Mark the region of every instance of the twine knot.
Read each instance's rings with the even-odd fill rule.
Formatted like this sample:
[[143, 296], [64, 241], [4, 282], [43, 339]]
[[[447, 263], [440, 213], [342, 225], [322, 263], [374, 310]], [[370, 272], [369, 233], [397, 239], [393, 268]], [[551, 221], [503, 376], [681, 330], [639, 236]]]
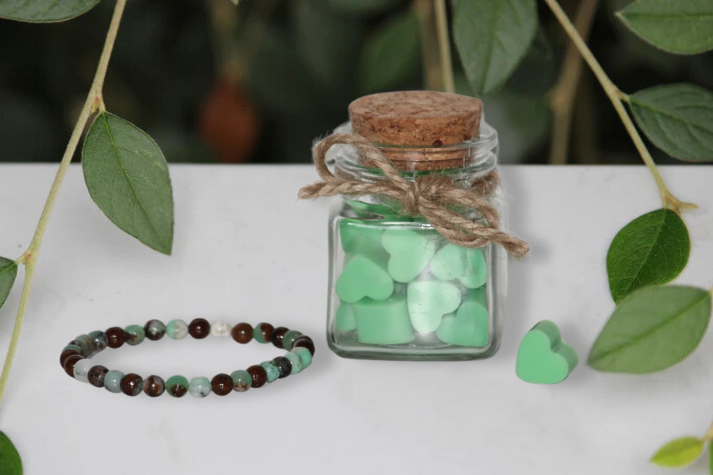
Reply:
[[[486, 246], [492, 242], [499, 244], [515, 257], [522, 258], [529, 250], [529, 244], [499, 229], [499, 213], [485, 197], [495, 190], [499, 183], [499, 176], [496, 170], [479, 179], [468, 189], [461, 188], [447, 175], [434, 173], [417, 177], [412, 183], [405, 179], [377, 147], [363, 137], [353, 134], [334, 134], [316, 143], [313, 148], [313, 155], [317, 171], [323, 181], [303, 187], [297, 195], [301, 200], [340, 195], [353, 196], [370, 195], [385, 196], [400, 203], [403, 214], [410, 216], [423, 216], [433, 228], [451, 242], [459, 246], [477, 248]], [[336, 177], [326, 164], [326, 153], [333, 144], [348, 144], [356, 147], [361, 157], [381, 170], [387, 180], [368, 183], [339, 172]]]
[[401, 203], [402, 205], [403, 213], [410, 216], [416, 215], [419, 210], [419, 198], [422, 193], [428, 193], [425, 191], [428, 187], [424, 183], [423, 177], [420, 177], [408, 186]]

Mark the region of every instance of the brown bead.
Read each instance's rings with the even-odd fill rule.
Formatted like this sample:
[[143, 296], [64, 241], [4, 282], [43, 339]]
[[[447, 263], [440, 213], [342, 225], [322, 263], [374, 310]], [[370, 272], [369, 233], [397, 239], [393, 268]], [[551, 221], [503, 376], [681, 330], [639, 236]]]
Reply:
[[70, 377], [74, 377], [73, 371], [74, 367], [78, 361], [84, 359], [82, 356], [78, 355], [74, 355], [67, 357], [67, 359], [66, 359], [63, 367], [65, 371]]
[[271, 324], [262, 322], [254, 330], [258, 331], [262, 338], [256, 338], [257, 341], [261, 343], [270, 343], [271, 341], [274, 330], [274, 328]]
[[166, 328], [164, 323], [159, 320], [150, 320], [144, 325], [145, 338], [154, 341], [160, 340], [164, 336], [166, 332]]
[[247, 323], [239, 323], [232, 328], [231, 334], [233, 339], [237, 342], [243, 344], [247, 344], [252, 340], [253, 336], [253, 329], [251, 325]]
[[91, 367], [87, 375], [89, 383], [96, 387], [104, 387], [104, 379], [106, 375], [109, 371], [106, 367], [99, 365]]
[[134, 373], [129, 373], [124, 376], [121, 381], [120, 384], [121, 391], [125, 394], [129, 396], [137, 396], [142, 390], [143, 383], [143, 379], [138, 375]]
[[274, 346], [278, 348], [284, 348], [283, 344], [283, 340], [284, 336], [289, 330], [288, 328], [284, 327], [278, 327], [273, 331], [271, 340]]
[[233, 389], [234, 384], [233, 380], [231, 376], [227, 374], [218, 374], [213, 378], [211, 382], [212, 390], [215, 394], [220, 396], [224, 396], [230, 393]]
[[143, 383], [143, 390], [145, 394], [151, 397], [157, 397], [163, 394], [165, 390], [165, 384], [164, 380], [160, 377], [155, 375], [150, 375]]
[[189, 326], [189, 332], [191, 336], [197, 339], [202, 339], [207, 337], [210, 333], [210, 323], [206, 320], [202, 318], [197, 318], [192, 321]]
[[60, 359], [60, 363], [63, 368], [66, 361], [66, 360], [69, 356], [76, 355], [82, 356], [81, 350], [77, 350], [73, 348], [69, 348], [71, 349], [65, 349], [61, 354]]
[[126, 332], [120, 327], [111, 327], [105, 331], [108, 341], [108, 346], [115, 349], [121, 347], [125, 342], [127, 338]]
[[267, 374], [265, 369], [260, 365], [254, 365], [246, 369], [252, 378], [252, 388], [259, 388], [266, 384], [267, 380]]
[[292, 349], [300, 347], [303, 347], [308, 349], [313, 356], [315, 352], [315, 348], [313, 340], [309, 336], [301, 335], [295, 338], [293, 342]]

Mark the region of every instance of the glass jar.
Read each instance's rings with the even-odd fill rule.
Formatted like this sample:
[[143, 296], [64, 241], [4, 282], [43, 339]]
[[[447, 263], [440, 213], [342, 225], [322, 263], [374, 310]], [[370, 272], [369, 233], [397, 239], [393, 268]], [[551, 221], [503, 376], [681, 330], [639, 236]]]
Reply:
[[[330, 348], [340, 356], [354, 358], [409, 360], [465, 360], [491, 357], [500, 345], [507, 282], [507, 252], [495, 243], [481, 248], [459, 247], [446, 240], [422, 216], [412, 217], [401, 214], [400, 204], [381, 196], [341, 197], [331, 210], [329, 227], [330, 265], [327, 337]], [[432, 138], [431, 130], [416, 141], [411, 130], [406, 140], [418, 142], [412, 145], [401, 143], [390, 145], [373, 142], [409, 182], [426, 173], [445, 173], [459, 186], [467, 189], [494, 169], [497, 161], [498, 133], [483, 121], [478, 108], [476, 129], [471, 138], [459, 142], [431, 145], [424, 145], [422, 141]], [[334, 165], [337, 173], [366, 182], [385, 180], [383, 173], [363, 162], [353, 146], [334, 145], [326, 156]], [[381, 98], [380, 103], [390, 104], [387, 111], [381, 110], [377, 115], [403, 110], [397, 106], [419, 98], [425, 92], [399, 93], [400, 104], [394, 97]], [[497, 186], [486, 198], [498, 210], [503, 223], [505, 211], [501, 188]], [[356, 132], [363, 136], [372, 134], [353, 130], [356, 103], [376, 96], [367, 96], [350, 105], [351, 122], [340, 127], [336, 132]], [[447, 102], [435, 109], [446, 107], [442, 115], [450, 114], [452, 105]], [[450, 100], [477, 100], [448, 94]], [[477, 213], [471, 213], [470, 218], [483, 220]], [[442, 131], [435, 134], [439, 137], [449, 136]], [[401, 125], [390, 128], [400, 133]]]

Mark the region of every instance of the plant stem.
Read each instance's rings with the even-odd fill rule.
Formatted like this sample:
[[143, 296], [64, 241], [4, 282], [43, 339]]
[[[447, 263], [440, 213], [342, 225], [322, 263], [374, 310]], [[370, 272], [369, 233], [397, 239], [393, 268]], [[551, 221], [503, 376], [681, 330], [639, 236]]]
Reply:
[[[568, 46], [561, 73], [550, 95], [550, 105], [554, 118], [552, 133], [550, 155], [550, 164], [563, 164], [567, 162], [573, 111], [576, 93], [580, 81], [582, 66], [582, 58], [574, 44], [570, 42]], [[581, 37], [586, 40], [589, 34], [599, 0], [583, 0], [577, 12], [574, 24]]]
[[25, 264], [25, 279], [7, 355], [0, 377], [0, 401], [4, 393], [16, 352], [29, 298], [39, 252], [49, 219], [68, 168], [74, 155], [83, 132], [92, 113], [97, 110], [104, 110], [102, 91], [107, 69], [125, 6], [127, 0], [117, 0], [113, 15], [99, 62], [91, 87], [84, 105], [70, 138], [52, 185], [30, 245], [18, 261]]
[[450, 44], [450, 40], [448, 26], [447, 10], [445, 0], [434, 0], [437, 32], [440, 54], [440, 67], [444, 91], [451, 93], [455, 92]]
[[696, 205], [678, 200], [668, 189], [656, 166], [654, 161], [639, 134], [622, 101], [629, 97], [622, 93], [610, 79], [600, 65], [559, 4], [556, 0], [544, 0], [596, 77], [609, 98], [644, 162], [651, 172], [658, 187], [663, 206], [680, 214], [681, 210], [695, 208]]
[[702, 438], [704, 442], [711, 442], [713, 439], [713, 424], [711, 424], [711, 425], [706, 433]]

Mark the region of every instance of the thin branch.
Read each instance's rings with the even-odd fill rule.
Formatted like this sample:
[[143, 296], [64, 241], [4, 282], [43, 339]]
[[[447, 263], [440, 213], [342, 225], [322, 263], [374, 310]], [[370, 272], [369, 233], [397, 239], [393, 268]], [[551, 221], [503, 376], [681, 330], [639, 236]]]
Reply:
[[609, 78], [559, 4], [556, 0], [544, 0], [547, 4], [598, 80], [609, 98], [644, 162], [652, 174], [657, 185], [663, 206], [680, 214], [682, 210], [695, 208], [696, 205], [678, 200], [668, 189], [657, 168], [655, 163], [637, 130], [622, 101], [627, 98]]
[[[568, 46], [560, 76], [550, 95], [550, 105], [554, 118], [552, 133], [550, 156], [550, 164], [566, 164], [568, 157], [573, 108], [577, 89], [580, 81], [582, 66], [582, 58], [574, 44], [570, 42]], [[577, 12], [574, 24], [576, 29], [584, 40], [588, 38], [598, 4], [598, 0], [583, 0]]]
[[24, 283], [7, 355], [0, 377], [0, 401], [4, 393], [16, 352], [29, 298], [38, 256], [49, 219], [68, 168], [76, 151], [81, 136], [93, 112], [97, 110], [103, 110], [104, 105], [102, 96], [103, 86], [109, 62], [125, 6], [127, 0], [117, 0], [112, 18], [95, 76], [86, 100], [61, 161], [32, 240], [27, 250], [20, 259], [26, 266]]
[[425, 89], [431, 90], [451, 92], [455, 91], [453, 76], [446, 6], [444, 0], [413, 0], [412, 7], [419, 21]]
[[455, 92], [450, 44], [450, 39], [448, 25], [447, 8], [444, 0], [434, 0], [435, 6], [435, 13], [440, 54], [440, 66], [444, 91], [452, 93]]

